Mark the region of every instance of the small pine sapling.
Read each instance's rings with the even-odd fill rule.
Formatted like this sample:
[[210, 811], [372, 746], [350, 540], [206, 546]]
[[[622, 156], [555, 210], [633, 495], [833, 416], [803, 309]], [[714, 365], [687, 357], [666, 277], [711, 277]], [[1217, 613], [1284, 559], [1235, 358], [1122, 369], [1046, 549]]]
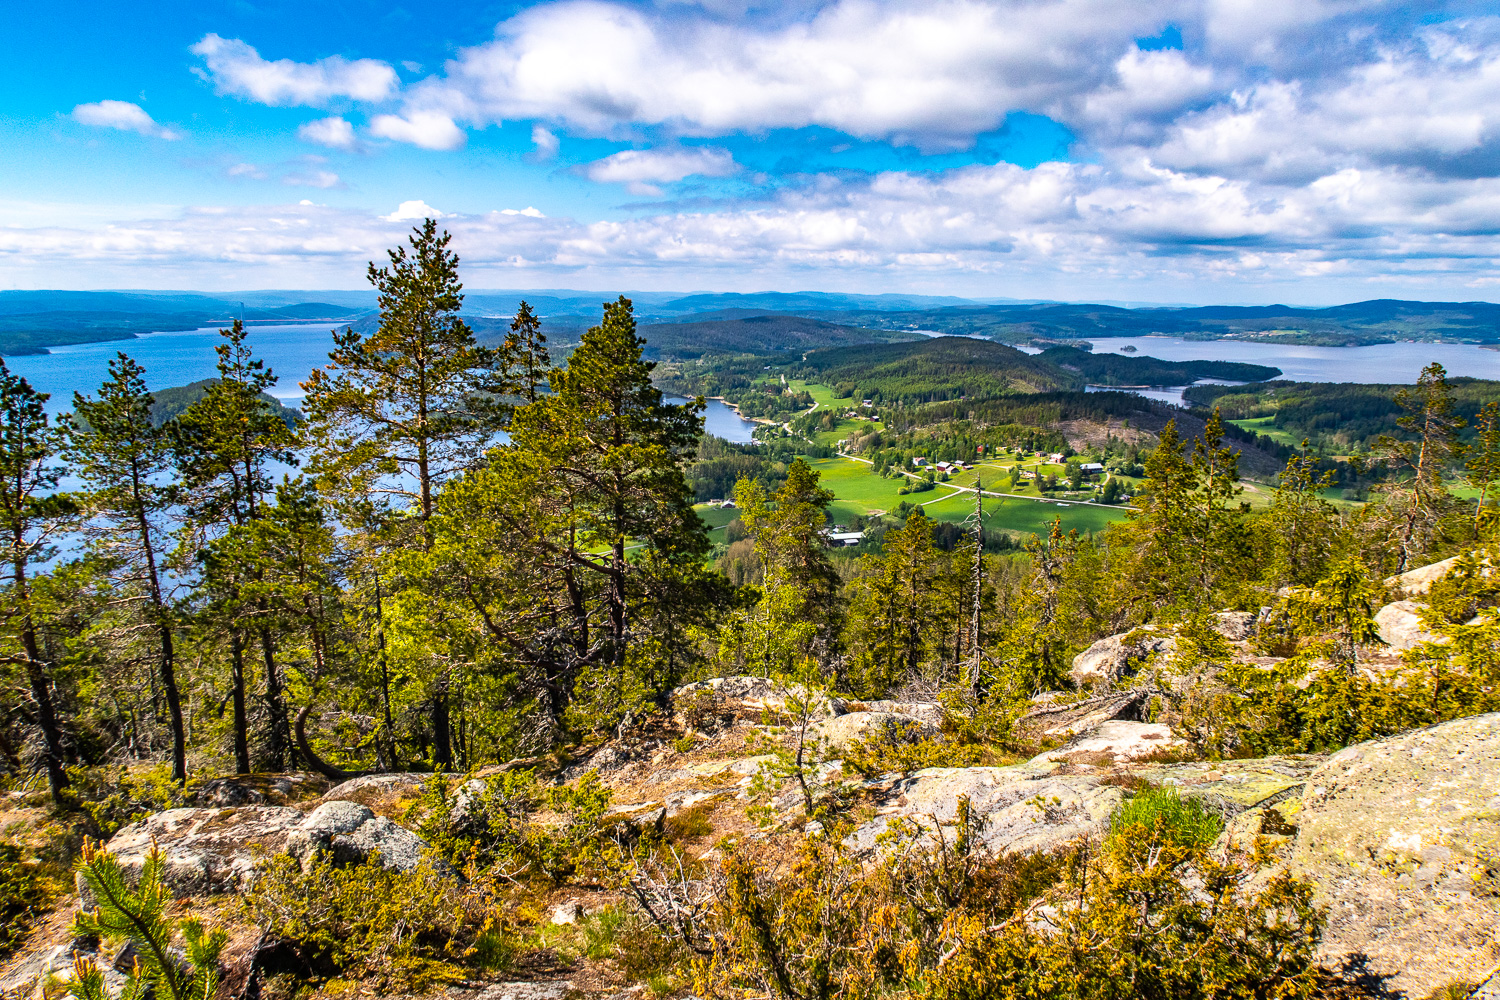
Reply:
[[[137, 960], [119, 997], [110, 998], [106, 992], [103, 975], [93, 960], [79, 959], [69, 991], [76, 1000], [140, 1000], [149, 990], [160, 1000], [212, 1000], [219, 982], [218, 958], [229, 937], [223, 929], [208, 930], [196, 919], [175, 919], [167, 913], [172, 896], [164, 881], [165, 860], [154, 842], [134, 887], [117, 859], [86, 838], [77, 870], [96, 901], [95, 910], [79, 912], [73, 930], [76, 937], [127, 938], [136, 948]], [[172, 942], [180, 931], [187, 963], [182, 963], [172, 951]]]

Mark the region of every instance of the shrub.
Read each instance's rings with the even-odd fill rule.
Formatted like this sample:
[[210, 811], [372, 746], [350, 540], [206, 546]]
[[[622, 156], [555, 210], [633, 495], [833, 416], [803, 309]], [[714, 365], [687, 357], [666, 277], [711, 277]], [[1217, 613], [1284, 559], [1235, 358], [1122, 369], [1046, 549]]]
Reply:
[[162, 811], [187, 804], [182, 789], [172, 780], [169, 765], [162, 764], [147, 768], [75, 767], [67, 769], [71, 784], [67, 793], [69, 801], [89, 817], [94, 827], [94, 834], [101, 838], [109, 838], [123, 826]]
[[358, 865], [338, 867], [319, 859], [305, 873], [291, 856], [281, 855], [262, 862], [244, 904], [247, 915], [269, 935], [294, 943], [313, 969], [326, 977], [337, 975], [372, 979], [382, 987], [412, 991], [465, 979], [459, 963], [502, 966], [514, 955], [513, 935], [497, 914], [488, 912], [478, 895], [464, 895], [458, 881], [425, 862], [408, 873], [385, 868], [375, 856]]
[[851, 742], [843, 748], [843, 762], [845, 766], [869, 777], [896, 772], [908, 772], [930, 767], [966, 767], [976, 765], [984, 757], [984, 748], [978, 745], [920, 737], [918, 724], [889, 722], [865, 737]]
[[0, 843], [0, 961], [9, 955], [23, 940], [38, 915], [48, 907], [52, 893], [51, 886], [38, 867], [23, 860], [23, 852], [17, 845]]

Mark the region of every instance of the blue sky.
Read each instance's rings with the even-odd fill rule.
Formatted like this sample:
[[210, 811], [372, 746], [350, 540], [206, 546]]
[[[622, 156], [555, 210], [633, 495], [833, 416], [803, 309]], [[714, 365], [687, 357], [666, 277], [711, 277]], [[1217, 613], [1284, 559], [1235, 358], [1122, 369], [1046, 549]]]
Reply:
[[1114, 0], [836, 0], [756, 6], [743, 0], [414, 5], [244, 2], [26, 5], [0, 31], [10, 84], [0, 95], [0, 287], [349, 288], [362, 284], [363, 265], [429, 212], [454, 232], [471, 287], [890, 290], [983, 296], [1315, 303], [1374, 297], [1495, 298], [1500, 258], [1500, 22], [1494, 4], [1403, 4], [1361, 0], [1210, 0], [1120, 4]]

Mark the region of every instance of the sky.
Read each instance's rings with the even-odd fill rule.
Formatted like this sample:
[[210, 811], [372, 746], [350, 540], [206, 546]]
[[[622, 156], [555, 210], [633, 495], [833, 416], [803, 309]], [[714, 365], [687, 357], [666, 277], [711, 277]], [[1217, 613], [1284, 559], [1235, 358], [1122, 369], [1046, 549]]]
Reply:
[[1081, 300], [1321, 304], [1381, 297], [1496, 300], [1500, 293], [1500, 3], [1422, 3], [1369, 0], [836, 0], [759, 5], [741, 0], [415, 4], [271, 0], [122, 3], [13, 4], [0, 28], [0, 288], [363, 288], [366, 266], [428, 215], [452, 232], [468, 287], [755, 291], [809, 289]]

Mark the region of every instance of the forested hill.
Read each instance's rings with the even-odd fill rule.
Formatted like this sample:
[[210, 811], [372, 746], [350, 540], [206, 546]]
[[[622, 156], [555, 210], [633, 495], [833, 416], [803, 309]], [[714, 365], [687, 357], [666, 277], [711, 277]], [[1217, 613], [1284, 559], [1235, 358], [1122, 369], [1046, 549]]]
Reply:
[[[89, 292], [74, 291], [0, 291], [0, 355], [43, 354], [51, 346], [131, 339], [148, 332], [188, 330], [226, 324], [242, 316], [247, 323], [304, 322], [316, 320], [344, 321], [368, 310], [348, 302], [288, 301], [280, 293], [236, 293], [234, 298], [184, 293]], [[344, 299], [348, 297], [332, 292], [331, 297]]]
[[1136, 357], [1092, 353], [1075, 348], [1058, 346], [1045, 350], [1037, 357], [1069, 370], [1079, 372], [1092, 384], [1114, 386], [1152, 386], [1189, 384], [1203, 378], [1213, 378], [1246, 382], [1260, 382], [1282, 375], [1282, 370], [1274, 367], [1238, 362], [1197, 360], [1180, 362], [1172, 362], [1144, 356]]
[[922, 336], [910, 332], [859, 328], [789, 315], [774, 314], [643, 325], [638, 332], [647, 340], [647, 354], [660, 357], [695, 358], [714, 353], [756, 353], [798, 351], [835, 346], [911, 340]]
[[836, 395], [906, 403], [914, 403], [970, 397], [985, 397], [1014, 392], [1033, 392], [1082, 388], [1083, 377], [1009, 346], [988, 341], [958, 337], [940, 337], [905, 343], [836, 348], [812, 352], [793, 369], [797, 376], [834, 385]]
[[[1218, 407], [1225, 419], [1256, 421], [1250, 428], [1262, 433], [1277, 433], [1292, 444], [1308, 438], [1317, 449], [1333, 451], [1374, 447], [1381, 435], [1404, 436], [1396, 420], [1405, 413], [1395, 401], [1396, 393], [1411, 386], [1385, 384], [1321, 383], [1273, 381], [1253, 386], [1204, 385], [1191, 387], [1184, 392], [1185, 402], [1204, 409]], [[1485, 403], [1500, 397], [1500, 382], [1469, 378], [1450, 379], [1454, 412], [1469, 424], [1463, 436], [1472, 436], [1476, 415]]]
[[[161, 389], [152, 393], [154, 401], [151, 407], [151, 415], [154, 425], [160, 426], [180, 415], [190, 406], [203, 397], [208, 387], [218, 382], [218, 379], [204, 379], [184, 386]], [[278, 400], [266, 393], [261, 393], [260, 398], [273, 407], [273, 411], [290, 427], [295, 427], [302, 418], [301, 412], [297, 409], [285, 406]]]

